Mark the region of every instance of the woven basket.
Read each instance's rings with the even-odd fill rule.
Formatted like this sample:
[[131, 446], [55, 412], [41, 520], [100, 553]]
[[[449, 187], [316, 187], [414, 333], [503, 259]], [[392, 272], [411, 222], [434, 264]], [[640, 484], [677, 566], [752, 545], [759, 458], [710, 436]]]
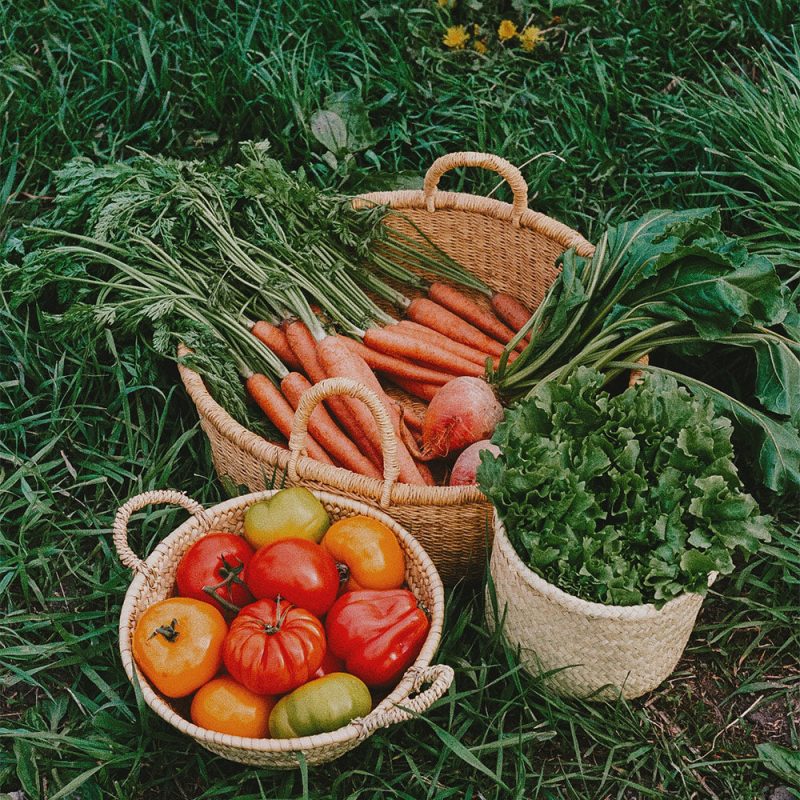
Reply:
[[[497, 291], [508, 291], [535, 308], [557, 274], [555, 263], [561, 252], [573, 246], [581, 256], [591, 255], [594, 247], [577, 232], [548, 217], [527, 208], [527, 186], [519, 170], [500, 157], [465, 151], [438, 158], [426, 173], [423, 189], [368, 194], [353, 200], [356, 207], [384, 204], [404, 214], [387, 216], [387, 223], [412, 236], [418, 236], [413, 226]], [[416, 536], [433, 559], [446, 585], [464, 579], [479, 579], [483, 573], [491, 537], [490, 506], [477, 487], [423, 487], [385, 483], [300, 456], [290, 482], [314, 489], [329, 489], [374, 506], [391, 506], [391, 515]], [[180, 376], [199, 413], [202, 426], [210, 441], [215, 468], [220, 477], [255, 491], [265, 487], [276, 469], [286, 470], [290, 454], [238, 424], [210, 395], [199, 375], [181, 365]], [[513, 204], [464, 193], [443, 192], [437, 189], [442, 174], [461, 166], [481, 167], [501, 174], [513, 191]], [[484, 298], [474, 298], [488, 308]]]
[[[156, 491], [135, 496], [118, 510], [113, 529], [114, 542], [121, 561], [136, 573], [126, 594], [120, 615], [119, 644], [123, 665], [130, 680], [139, 682], [145, 703], [160, 717], [210, 751], [240, 763], [275, 768], [296, 768], [303, 757], [308, 765], [331, 761], [357, 746], [377, 729], [408, 720], [427, 709], [448, 690], [454, 675], [451, 666], [430, 664], [440, 642], [444, 612], [443, 588], [435, 566], [413, 537], [389, 517], [364, 504], [323, 492], [315, 493], [333, 520], [358, 514], [368, 515], [388, 525], [397, 536], [406, 557], [406, 583], [430, 612], [432, 625], [419, 656], [393, 691], [366, 716], [330, 733], [291, 739], [257, 739], [233, 736], [200, 728], [178, 714], [171, 701], [157, 692], [136, 666], [131, 653], [131, 637], [137, 622], [147, 607], [173, 595], [177, 566], [182, 556], [195, 541], [216, 529], [241, 534], [245, 510], [255, 501], [274, 496], [275, 490], [238, 497], [206, 510], [184, 494], [174, 491]], [[153, 503], [173, 503], [181, 506], [194, 515], [161, 542], [146, 560], [139, 559], [127, 543], [127, 526], [131, 514]]]
[[[650, 604], [631, 606], [614, 606], [586, 601], [562, 591], [530, 570], [519, 557], [509, 539], [504, 526], [495, 512], [493, 516], [494, 538], [490, 567], [504, 637], [511, 646], [519, 649], [521, 665], [532, 674], [541, 675], [550, 689], [563, 696], [588, 697], [600, 700], [621, 696], [631, 699], [651, 691], [670, 675], [683, 653], [703, 601], [702, 596], [692, 593], [680, 595], [659, 609]], [[494, 628], [495, 614], [487, 591], [486, 620], [489, 627]], [[709, 586], [716, 577], [716, 572], [709, 575]]]

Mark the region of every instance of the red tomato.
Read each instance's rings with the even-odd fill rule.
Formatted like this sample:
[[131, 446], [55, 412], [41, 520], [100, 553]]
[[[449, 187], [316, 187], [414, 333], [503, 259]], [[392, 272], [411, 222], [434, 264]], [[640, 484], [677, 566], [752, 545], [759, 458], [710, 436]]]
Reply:
[[251, 602], [253, 598], [243, 579], [242, 572], [255, 551], [242, 537], [231, 533], [211, 532], [193, 544], [184, 555], [178, 566], [176, 577], [179, 595], [213, 604], [219, 611], [237, 613], [241, 607]]
[[339, 574], [333, 557], [320, 545], [305, 539], [291, 538], [277, 541], [258, 550], [247, 565], [245, 576], [246, 582], [255, 597], [273, 599], [280, 597], [318, 616], [324, 615], [335, 601], [339, 586]]
[[319, 678], [329, 674], [345, 672], [345, 666], [344, 661], [338, 658], [329, 650], [327, 650], [323, 659], [322, 663], [312, 678]]
[[326, 631], [329, 649], [335, 656], [344, 659], [347, 671], [358, 677], [369, 686], [386, 686], [395, 682], [417, 657], [427, 636], [430, 625], [427, 615], [419, 606], [416, 597], [407, 589], [389, 590], [361, 590], [346, 593], [339, 598], [330, 610], [326, 619]]
[[233, 678], [256, 694], [277, 695], [293, 690], [310, 679], [321, 665], [326, 649], [326, 640], [323, 627], [319, 620], [309, 612], [280, 600], [262, 599], [245, 607], [232, 622], [222, 648], [225, 667]]

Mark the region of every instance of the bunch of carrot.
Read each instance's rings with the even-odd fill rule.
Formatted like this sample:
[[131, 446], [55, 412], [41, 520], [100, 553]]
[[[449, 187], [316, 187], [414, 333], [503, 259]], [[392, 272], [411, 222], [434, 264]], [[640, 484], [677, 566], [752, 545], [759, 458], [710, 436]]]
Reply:
[[[441, 386], [460, 376], [483, 377], [488, 361], [496, 366], [509, 343], [532, 313], [511, 295], [496, 294], [491, 297], [492, 311], [487, 310], [460, 290], [437, 281], [429, 286], [427, 296], [407, 301], [405, 319], [382, 326], [374, 325], [360, 332], [360, 339], [326, 334], [318, 326], [316, 334], [302, 321], [294, 318], [277, 325], [261, 320], [252, 325], [251, 332], [290, 369], [280, 380], [280, 389], [266, 375], [254, 374], [247, 377], [247, 390], [277, 429], [288, 439], [294, 414], [303, 392], [326, 377], [349, 377], [367, 386], [380, 398], [391, 417], [397, 438], [401, 482], [429, 486], [435, 482], [420, 447], [421, 418], [388, 396], [375, 373], [421, 400], [430, 401]], [[319, 405], [310, 416], [306, 449], [309, 456], [324, 463], [337, 465], [366, 476], [378, 478], [383, 474], [379, 428], [364, 404], [355, 399], [339, 397], [326, 400], [327, 409]], [[505, 356], [514, 359], [514, 351]]]

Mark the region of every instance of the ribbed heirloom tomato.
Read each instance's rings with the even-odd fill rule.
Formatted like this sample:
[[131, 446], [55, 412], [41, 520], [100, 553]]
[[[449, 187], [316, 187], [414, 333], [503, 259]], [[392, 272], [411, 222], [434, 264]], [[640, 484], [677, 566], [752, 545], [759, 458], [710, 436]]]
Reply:
[[276, 701], [273, 697], [257, 695], [228, 676], [220, 676], [201, 687], [193, 698], [190, 711], [191, 720], [197, 725], [210, 730], [237, 736], [257, 738], [266, 738], [269, 732], [269, 716]]
[[405, 557], [396, 536], [388, 527], [379, 521], [361, 514], [337, 520], [328, 530], [320, 543], [338, 563], [346, 568], [345, 592], [360, 589], [393, 589], [402, 586], [405, 576]]
[[222, 611], [236, 613], [243, 606], [251, 602], [253, 598], [243, 579], [243, 570], [255, 551], [241, 536], [223, 532], [212, 532], [195, 542], [186, 552], [178, 565], [176, 579], [179, 595], [210, 603]]
[[290, 691], [309, 680], [321, 665], [326, 649], [325, 633], [320, 621], [308, 611], [281, 600], [262, 599], [245, 607], [233, 621], [223, 647], [223, 657], [226, 668], [233, 678], [257, 694], [276, 695]]
[[345, 661], [347, 671], [360, 678], [369, 686], [385, 686], [396, 682], [418, 655], [427, 636], [430, 625], [427, 615], [411, 592], [403, 588], [385, 591], [364, 590], [345, 593], [339, 598], [329, 612], [326, 619], [326, 630], [329, 648], [332, 653]]
[[148, 679], [166, 696], [176, 698], [187, 696], [214, 677], [222, 665], [222, 649], [228, 628], [220, 611], [208, 603], [189, 598], [176, 597], [161, 601], [146, 609], [139, 620], [133, 633], [132, 648], [134, 659]]
[[329, 553], [319, 545], [305, 539], [293, 538], [280, 540], [258, 550], [248, 564], [245, 573], [245, 580], [255, 597], [274, 599], [278, 597], [307, 610], [318, 617], [324, 615], [335, 601], [340, 583], [336, 563]]

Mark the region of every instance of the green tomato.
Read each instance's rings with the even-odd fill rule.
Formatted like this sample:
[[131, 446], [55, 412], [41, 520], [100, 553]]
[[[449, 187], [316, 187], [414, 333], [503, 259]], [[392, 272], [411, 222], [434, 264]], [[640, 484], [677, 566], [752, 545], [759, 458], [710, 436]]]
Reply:
[[281, 539], [292, 538], [300, 538], [319, 543], [330, 525], [330, 519], [323, 505], [307, 488], [294, 487], [280, 491], [271, 498], [254, 503], [247, 511], [244, 518], [244, 538], [256, 549], [263, 547]]
[[346, 725], [354, 718], [364, 716], [371, 711], [372, 703], [368, 687], [358, 678], [347, 673], [331, 673], [301, 686], [279, 700], [272, 710], [269, 721], [270, 736], [274, 738], [290, 738], [330, 732]]

